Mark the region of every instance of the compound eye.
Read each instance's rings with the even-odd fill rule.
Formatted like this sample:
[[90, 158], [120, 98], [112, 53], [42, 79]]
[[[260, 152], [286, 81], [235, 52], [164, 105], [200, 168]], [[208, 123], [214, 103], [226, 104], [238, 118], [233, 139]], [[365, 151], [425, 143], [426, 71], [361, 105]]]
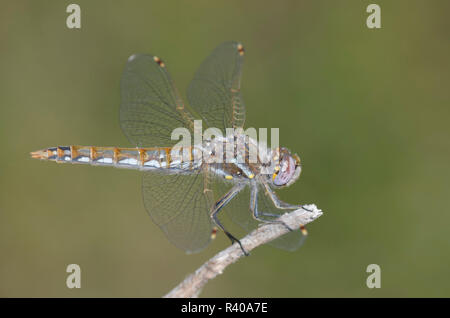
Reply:
[[282, 162], [282, 168], [278, 173], [273, 180], [273, 183], [278, 186], [281, 186], [286, 184], [291, 180], [295, 173], [295, 162], [293, 158], [292, 157], [288, 157], [288, 159], [284, 159], [287, 161]]

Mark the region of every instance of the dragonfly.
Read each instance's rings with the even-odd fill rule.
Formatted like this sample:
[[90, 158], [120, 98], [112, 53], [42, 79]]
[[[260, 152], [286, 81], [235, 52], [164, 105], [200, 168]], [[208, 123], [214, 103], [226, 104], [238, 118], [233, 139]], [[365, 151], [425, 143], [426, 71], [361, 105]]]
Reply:
[[[238, 243], [244, 254], [248, 253], [238, 238], [229, 232], [220, 217], [223, 212], [248, 232], [265, 223], [281, 223], [289, 228], [290, 232], [269, 243], [276, 247], [292, 251], [301, 246], [307, 234], [306, 229], [301, 224], [298, 231], [291, 229], [278, 219], [281, 214], [305, 207], [281, 201], [275, 191], [293, 184], [300, 177], [301, 165], [299, 156], [282, 147], [269, 149], [263, 161], [259, 154], [255, 160], [249, 160], [249, 148], [257, 142], [243, 133], [245, 118], [245, 108], [240, 87], [245, 50], [240, 42], [231, 41], [220, 44], [201, 64], [186, 91], [189, 104], [185, 105], [170, 76], [165, 62], [157, 56], [146, 54], [134, 54], [128, 59], [121, 80], [120, 126], [135, 148], [83, 146], [76, 145], [51, 147], [32, 152], [32, 158], [67, 163], [135, 169], [143, 171], [142, 193], [145, 207], [152, 219], [161, 229], [172, 243], [188, 253], [194, 253], [203, 250], [215, 236], [217, 230], [221, 229], [233, 244]], [[229, 128], [235, 129], [233, 134], [221, 138], [205, 139], [193, 146], [180, 147], [182, 156], [173, 156], [177, 140], [173, 140], [172, 132], [175, 128], [183, 127], [195, 135], [195, 120], [200, 120], [205, 127], [214, 127], [223, 131]], [[225, 156], [213, 153], [215, 149], [229, 149], [225, 153], [231, 160], [207, 160], [199, 154], [206, 153], [210, 156]], [[244, 151], [237, 161], [236, 143], [242, 141]], [[263, 173], [268, 157], [273, 168], [270, 173]]]

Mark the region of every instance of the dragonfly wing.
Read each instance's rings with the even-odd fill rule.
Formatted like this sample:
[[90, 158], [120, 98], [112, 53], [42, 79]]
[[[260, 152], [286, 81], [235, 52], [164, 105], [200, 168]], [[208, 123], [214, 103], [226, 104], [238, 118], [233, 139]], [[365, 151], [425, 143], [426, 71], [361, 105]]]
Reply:
[[204, 193], [204, 178], [202, 173], [188, 174], [165, 174], [153, 172], [145, 172], [143, 178], [143, 194], [145, 207], [153, 220], [163, 231], [173, 244], [189, 253], [198, 252], [207, 246], [211, 239], [212, 223], [209, 215], [209, 211], [211, 204]]
[[120, 120], [121, 126], [125, 134], [132, 143], [139, 147], [147, 146], [171, 146], [177, 142], [171, 140], [171, 133], [174, 128], [181, 127], [192, 129], [193, 121], [192, 117], [189, 112], [185, 109], [182, 101], [171, 79], [166, 66], [163, 61], [152, 55], [139, 54], [134, 55], [129, 58], [121, 79], [121, 93]]
[[225, 128], [230, 128], [243, 127], [245, 119], [245, 108], [240, 90], [240, 81], [243, 63], [244, 50], [241, 43], [235, 42], [225, 42], [220, 45], [206, 58], [197, 71], [187, 91], [187, 97], [192, 108], [200, 115], [207, 126], [218, 128], [225, 134]]

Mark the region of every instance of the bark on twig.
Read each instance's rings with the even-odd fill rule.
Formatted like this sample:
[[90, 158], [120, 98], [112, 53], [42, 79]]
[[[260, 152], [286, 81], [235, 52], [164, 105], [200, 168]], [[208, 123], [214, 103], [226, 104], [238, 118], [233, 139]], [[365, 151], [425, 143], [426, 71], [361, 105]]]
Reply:
[[[244, 255], [238, 244], [234, 244], [226, 249], [218, 253], [199, 268], [171, 291], [163, 297], [168, 298], [181, 298], [198, 297], [202, 289], [207, 282], [223, 272], [227, 266], [235, 262]], [[250, 251], [259, 246], [275, 239], [285, 234], [289, 231], [286, 227], [281, 224], [276, 224], [275, 223], [262, 225], [242, 239], [240, 241], [246, 250]], [[298, 230], [301, 225], [305, 225], [313, 221], [322, 215], [322, 211], [317, 208], [314, 204], [304, 206], [306, 209], [301, 208], [292, 212], [283, 215], [279, 218], [293, 229]]]

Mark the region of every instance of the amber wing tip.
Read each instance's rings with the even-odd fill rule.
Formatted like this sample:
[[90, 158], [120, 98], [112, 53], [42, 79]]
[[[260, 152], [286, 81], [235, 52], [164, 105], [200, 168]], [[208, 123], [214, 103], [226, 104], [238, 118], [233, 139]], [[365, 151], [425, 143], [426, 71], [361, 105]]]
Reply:
[[245, 50], [242, 44], [240, 43], [238, 43], [237, 46], [238, 51], [241, 56], [243, 56], [245, 52]]
[[303, 225], [300, 226], [300, 230], [302, 233], [302, 235], [307, 236], [308, 235], [308, 231], [306, 229]]

